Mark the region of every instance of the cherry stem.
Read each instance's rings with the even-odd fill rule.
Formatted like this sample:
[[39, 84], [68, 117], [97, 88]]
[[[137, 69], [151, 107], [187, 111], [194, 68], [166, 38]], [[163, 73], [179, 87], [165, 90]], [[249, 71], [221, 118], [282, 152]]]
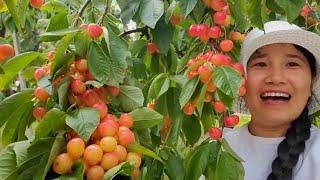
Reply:
[[79, 20], [84, 12], [86, 8], [91, 2], [91, 0], [86, 0], [82, 6], [81, 7], [78, 13], [77, 13], [75, 21], [74, 20], [73, 27], [75, 27], [77, 25]]
[[140, 37], [141, 38], [145, 35], [146, 35], [148, 40], [150, 38], [148, 38], [149, 36], [147, 30], [148, 30], [148, 26], [144, 26], [146, 27], [137, 28], [132, 30], [126, 31], [120, 34], [120, 35], [118, 36], [123, 37], [130, 34], [138, 32], [142, 33]]
[[106, 0], [106, 3], [103, 15], [100, 17], [97, 23], [100, 27], [101, 26], [106, 15], [107, 15], [108, 11], [108, 4], [109, 4], [108, 0]]

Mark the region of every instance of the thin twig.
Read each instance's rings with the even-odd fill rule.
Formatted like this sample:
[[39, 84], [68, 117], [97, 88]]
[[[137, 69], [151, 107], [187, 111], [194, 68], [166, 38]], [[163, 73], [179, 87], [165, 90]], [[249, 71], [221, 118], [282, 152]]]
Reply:
[[[20, 54], [21, 49], [20, 48], [19, 36], [17, 31], [16, 28], [13, 32], [12, 36], [14, 45], [15, 54], [16, 56]], [[18, 78], [19, 82], [20, 90], [22, 90], [26, 89], [26, 80], [24, 79], [23, 78], [21, 74], [22, 74], [22, 71], [23, 70], [19, 71]]]
[[74, 27], [78, 24], [78, 22], [84, 12], [86, 8], [91, 2], [91, 0], [86, 0], [85, 2], [81, 7], [76, 16], [76, 18], [73, 24], [73, 28]]
[[106, 15], [107, 15], [108, 11], [108, 0], [106, 0], [106, 3], [103, 15], [100, 17], [97, 23], [97, 24], [101, 26]]
[[120, 35], [118, 36], [123, 37], [130, 34], [138, 32], [142, 33], [140, 39], [143, 35], [147, 35], [147, 31], [148, 27], [146, 25], [145, 27], [133, 29], [133, 30], [126, 31], [120, 34]]

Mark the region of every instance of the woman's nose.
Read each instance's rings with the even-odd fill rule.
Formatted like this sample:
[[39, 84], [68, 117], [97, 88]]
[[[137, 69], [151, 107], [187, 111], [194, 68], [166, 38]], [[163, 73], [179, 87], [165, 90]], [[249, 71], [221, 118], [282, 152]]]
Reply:
[[279, 67], [272, 67], [272, 66], [268, 68], [266, 73], [265, 82], [269, 84], [272, 83], [274, 84], [285, 83], [286, 79], [285, 80], [285, 76], [284, 72], [285, 73], [283, 69]]

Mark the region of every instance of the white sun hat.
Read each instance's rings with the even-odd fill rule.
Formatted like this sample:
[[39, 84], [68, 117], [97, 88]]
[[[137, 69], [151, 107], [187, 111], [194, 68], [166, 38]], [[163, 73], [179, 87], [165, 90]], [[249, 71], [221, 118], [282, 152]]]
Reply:
[[[312, 88], [312, 96], [310, 100], [308, 108], [310, 115], [320, 110], [320, 36], [312, 32], [305, 30], [294, 24], [291, 24], [285, 21], [271, 21], [264, 24], [264, 29], [262, 30], [256, 28], [249, 32], [244, 41], [242, 47], [240, 55], [240, 61], [243, 66], [246, 76], [246, 71], [247, 63], [252, 54], [258, 49], [266, 45], [278, 43], [289, 43], [293, 44], [298, 45], [306, 49], [314, 55], [316, 61], [317, 69], [316, 76], [313, 81]], [[239, 98], [237, 103], [235, 108], [234, 106], [234, 111], [245, 114], [249, 114], [248, 110], [245, 106], [242, 98]]]

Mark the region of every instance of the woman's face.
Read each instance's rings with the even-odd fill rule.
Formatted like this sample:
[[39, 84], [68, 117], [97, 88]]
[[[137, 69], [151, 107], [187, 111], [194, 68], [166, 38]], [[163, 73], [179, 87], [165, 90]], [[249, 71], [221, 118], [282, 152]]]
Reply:
[[249, 109], [252, 116], [252, 122], [262, 127], [276, 127], [287, 126], [300, 115], [306, 104], [308, 99], [311, 94], [311, 83], [312, 79], [310, 67], [308, 61], [300, 51], [291, 44], [271, 44], [263, 47], [257, 50], [251, 57], [247, 64], [247, 92], [244, 98], [246, 105]]

